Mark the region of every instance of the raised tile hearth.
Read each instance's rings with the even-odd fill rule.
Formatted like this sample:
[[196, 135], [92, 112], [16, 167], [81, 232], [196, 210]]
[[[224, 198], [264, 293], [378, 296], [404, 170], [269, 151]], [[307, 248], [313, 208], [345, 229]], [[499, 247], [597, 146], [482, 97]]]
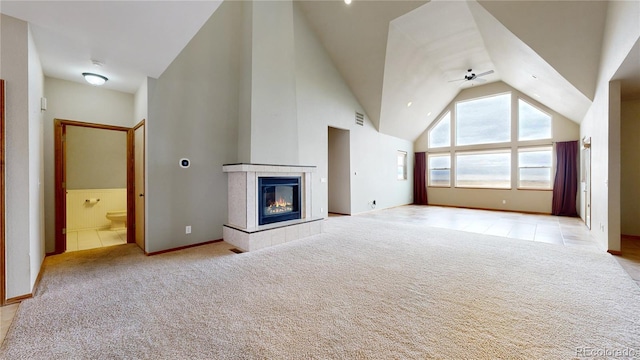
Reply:
[[[312, 213], [311, 201], [312, 187], [312, 176], [315, 171], [315, 166], [268, 165], [263, 164], [228, 164], [223, 166], [223, 170], [228, 176], [228, 220], [223, 229], [223, 239], [227, 242], [244, 251], [251, 251], [284, 243], [317, 234], [322, 232], [322, 218], [313, 218]], [[292, 186], [290, 181], [284, 181], [283, 185], [289, 184], [294, 191], [284, 188], [267, 195], [259, 192], [259, 186], [266, 179], [300, 179]], [[281, 221], [260, 225], [261, 219], [265, 217], [261, 210], [272, 205], [281, 207], [273, 211], [292, 211], [292, 216], [282, 218], [286, 221]], [[272, 200], [265, 200], [265, 197], [272, 197]]]

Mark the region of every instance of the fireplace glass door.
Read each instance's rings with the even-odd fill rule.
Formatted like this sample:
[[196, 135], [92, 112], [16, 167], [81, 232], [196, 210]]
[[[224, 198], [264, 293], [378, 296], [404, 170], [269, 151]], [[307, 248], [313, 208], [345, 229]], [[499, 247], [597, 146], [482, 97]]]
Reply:
[[259, 177], [259, 209], [258, 213], [259, 219], [259, 225], [261, 225], [301, 218], [300, 203], [300, 177]]

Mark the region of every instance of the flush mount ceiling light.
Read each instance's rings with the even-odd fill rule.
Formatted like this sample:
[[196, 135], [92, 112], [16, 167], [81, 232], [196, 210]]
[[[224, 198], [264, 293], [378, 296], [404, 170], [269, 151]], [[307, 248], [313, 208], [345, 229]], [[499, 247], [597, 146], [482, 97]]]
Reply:
[[345, 4], [349, 5], [350, 3], [351, 5], [352, 0], [344, 0]]
[[86, 72], [82, 73], [82, 74], [86, 81], [90, 84], [96, 86], [101, 86], [109, 79], [106, 77], [98, 74]]

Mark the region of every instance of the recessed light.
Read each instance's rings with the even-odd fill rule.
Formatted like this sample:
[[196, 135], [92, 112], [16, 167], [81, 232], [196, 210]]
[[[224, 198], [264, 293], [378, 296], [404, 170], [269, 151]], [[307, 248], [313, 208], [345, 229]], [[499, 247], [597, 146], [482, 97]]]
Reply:
[[428, 111], [427, 116], [430, 116], [431, 114], [431, 112], [429, 112]]
[[407, 107], [411, 107], [412, 106], [412, 102], [410, 100], [407, 104]]
[[345, 4], [349, 5], [350, 3], [351, 5], [352, 0], [344, 0]]

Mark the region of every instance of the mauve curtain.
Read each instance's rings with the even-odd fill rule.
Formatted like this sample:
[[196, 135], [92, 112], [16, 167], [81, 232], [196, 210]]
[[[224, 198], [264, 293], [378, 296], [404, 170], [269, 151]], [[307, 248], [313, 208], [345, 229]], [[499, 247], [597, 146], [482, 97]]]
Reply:
[[426, 152], [416, 152], [415, 155], [414, 178], [414, 204], [421, 205], [427, 205], [428, 203], [427, 199], [426, 176]]
[[578, 185], [578, 141], [569, 141], [565, 142], [560, 142], [556, 143], [557, 167], [553, 190], [552, 211], [552, 215], [565, 216], [577, 216], [576, 201]]

